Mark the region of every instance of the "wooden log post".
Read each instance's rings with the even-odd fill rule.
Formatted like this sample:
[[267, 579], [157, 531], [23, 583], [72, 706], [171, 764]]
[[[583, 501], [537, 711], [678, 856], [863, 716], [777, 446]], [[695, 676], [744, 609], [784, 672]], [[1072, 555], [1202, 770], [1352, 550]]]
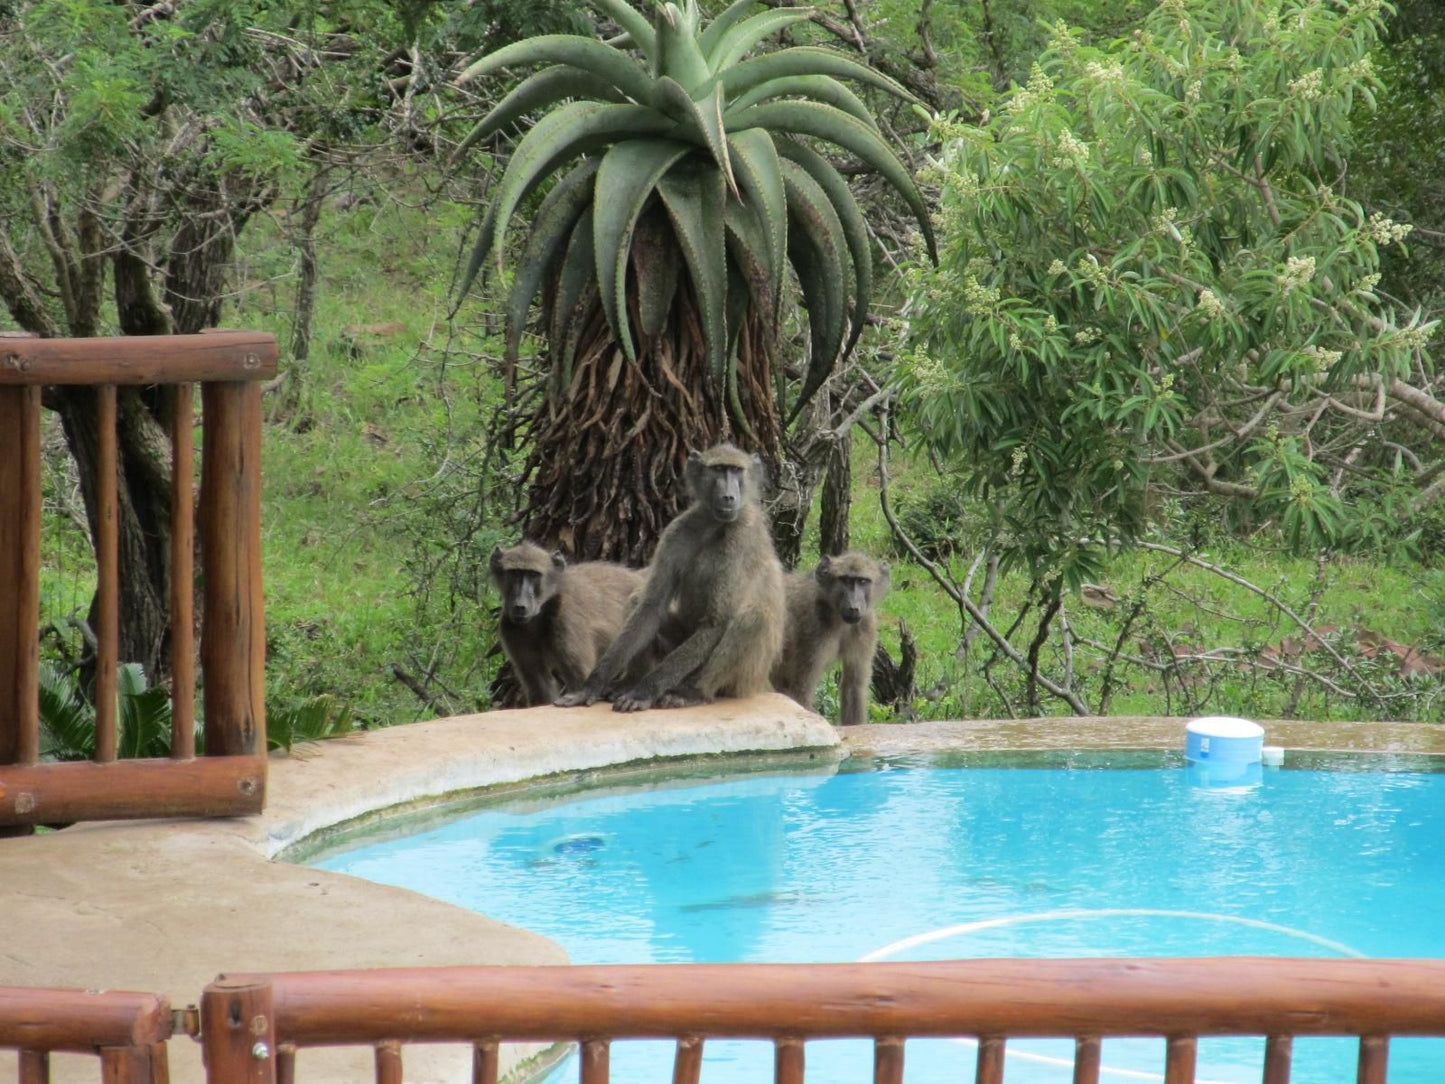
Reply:
[[229, 980], [223, 975], [204, 989], [201, 1004], [201, 1039], [208, 1084], [275, 1084], [277, 1059], [276, 1021], [272, 1006], [272, 986], [266, 981]]
[[[0, 764], [34, 764], [38, 759], [39, 589], [41, 514], [40, 388], [23, 386], [0, 386]], [[0, 365], [4, 362], [7, 344], [0, 344]]]
[[102, 764], [117, 760], [117, 691], [120, 625], [119, 619], [118, 476], [117, 394], [115, 385], [103, 385], [95, 389], [96, 448], [94, 468], [95, 474], [96, 530], [95, 547], [97, 575], [95, 635], [97, 644], [94, 692], [96, 733], [94, 759]]
[[194, 393], [192, 383], [180, 383], [171, 388], [169, 421], [173, 452], [172, 469], [171, 567], [170, 615], [171, 629], [172, 706], [171, 756], [176, 759], [189, 759], [195, 757], [195, 735], [194, 583], [193, 438]]
[[205, 740], [207, 755], [264, 755], [266, 748], [264, 697], [264, 620], [261, 571], [260, 520], [260, 482], [261, 390], [255, 382], [215, 382], [202, 385], [204, 433], [200, 514], [204, 586], [201, 655], [205, 678]]

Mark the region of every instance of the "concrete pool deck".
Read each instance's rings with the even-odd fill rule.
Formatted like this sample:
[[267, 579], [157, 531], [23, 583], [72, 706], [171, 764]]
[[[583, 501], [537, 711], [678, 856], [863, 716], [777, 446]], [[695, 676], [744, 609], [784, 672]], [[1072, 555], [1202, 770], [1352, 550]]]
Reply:
[[[1176, 718], [1054, 719], [860, 726], [841, 731], [777, 694], [690, 710], [617, 715], [601, 704], [590, 709], [505, 711], [403, 726], [300, 747], [293, 755], [271, 758], [266, 812], [254, 817], [207, 821], [113, 822], [0, 841], [0, 911], [8, 939], [0, 954], [0, 985], [48, 985], [139, 990], [165, 994], [177, 1008], [190, 1004], [218, 973], [363, 967], [566, 962], [562, 949], [539, 935], [406, 891], [273, 859], [339, 828], [367, 824], [381, 811], [418, 810], [442, 794], [460, 800], [487, 790], [541, 781], [582, 786], [606, 769], [709, 763], [723, 771], [760, 754], [823, 767], [848, 755], [910, 755], [959, 750], [1180, 749], [1184, 722]], [[1416, 724], [1266, 723], [1266, 741], [1291, 748], [1445, 755], [1445, 727]], [[310, 1083], [372, 1078], [370, 1049], [303, 1051], [297, 1072]], [[406, 1047], [408, 1081], [462, 1081], [471, 1078], [466, 1047]], [[203, 1081], [198, 1045], [180, 1039], [170, 1044], [171, 1079], [181, 1084]], [[57, 1055], [51, 1076], [58, 1084], [97, 1078], [94, 1059]], [[0, 1078], [14, 1074], [14, 1057], [0, 1054]]]

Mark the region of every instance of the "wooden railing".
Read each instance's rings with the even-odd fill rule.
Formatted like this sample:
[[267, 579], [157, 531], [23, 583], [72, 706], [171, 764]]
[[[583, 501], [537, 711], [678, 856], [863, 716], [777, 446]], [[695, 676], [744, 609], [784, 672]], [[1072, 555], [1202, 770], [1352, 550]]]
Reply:
[[475, 1084], [496, 1084], [499, 1042], [578, 1042], [581, 1084], [605, 1084], [609, 1077], [609, 1043], [619, 1039], [675, 1039], [674, 1084], [698, 1084], [704, 1041], [716, 1038], [762, 1039], [774, 1044], [776, 1084], [803, 1084], [808, 1039], [872, 1038], [875, 1084], [900, 1084], [906, 1038], [971, 1036], [978, 1040], [976, 1084], [1001, 1084], [1006, 1043], [1010, 1038], [1073, 1038], [1075, 1045], [1073, 1084], [1097, 1084], [1102, 1039], [1126, 1036], [1163, 1037], [1166, 1045], [1161, 1072], [1167, 1084], [1192, 1084], [1200, 1036], [1265, 1036], [1262, 1084], [1288, 1084], [1295, 1036], [1358, 1037], [1357, 1084], [1384, 1084], [1390, 1036], [1445, 1036], [1445, 961], [1264, 958], [1057, 959], [802, 965], [683, 965], [442, 968], [224, 976], [206, 989], [201, 1004], [201, 1026], [209, 1084], [292, 1084], [298, 1048], [362, 1044], [374, 1047], [377, 1084], [400, 1084], [405, 1042], [472, 1044]]
[[0, 986], [0, 1049], [18, 1051], [18, 1084], [48, 1084], [51, 1053], [61, 1052], [97, 1055], [103, 1084], [165, 1084], [168, 1080], [167, 1040], [172, 1036], [172, 1017], [168, 1001], [155, 995], [114, 991], [101, 992], [69, 989], [43, 989]]
[[[263, 806], [265, 776], [264, 627], [260, 557], [260, 381], [276, 374], [277, 352], [273, 336], [248, 332], [215, 332], [202, 335], [79, 339], [0, 338], [0, 826], [130, 817], [238, 815], [258, 811]], [[96, 742], [92, 763], [40, 763], [38, 718], [41, 500], [41, 397], [43, 386], [88, 385], [96, 388]], [[173, 729], [170, 759], [117, 761], [116, 687], [120, 620], [117, 521], [117, 386], [166, 385], [173, 463], [170, 615]], [[195, 679], [192, 636], [195, 527], [193, 520], [193, 383], [201, 383], [203, 435], [199, 527], [203, 582], [201, 646], [206, 757], [195, 758]]]

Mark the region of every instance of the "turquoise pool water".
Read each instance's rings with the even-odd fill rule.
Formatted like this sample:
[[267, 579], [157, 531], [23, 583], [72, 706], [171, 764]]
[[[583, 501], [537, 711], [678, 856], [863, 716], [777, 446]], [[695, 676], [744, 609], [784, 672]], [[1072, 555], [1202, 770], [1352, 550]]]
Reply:
[[[561, 943], [576, 962], [916, 959], [973, 957], [1163, 955], [1442, 956], [1445, 947], [1445, 775], [1422, 771], [1267, 770], [1256, 787], [1209, 787], [1180, 766], [1091, 771], [1077, 756], [1070, 767], [948, 767], [896, 764], [832, 775], [756, 776], [492, 807], [417, 834], [333, 853], [313, 865], [413, 889], [543, 933]], [[912, 1041], [906, 1050], [909, 1082], [972, 1079], [974, 1050], [960, 1041]], [[869, 1080], [872, 1058], [866, 1043], [828, 1042], [808, 1045], [808, 1079], [813, 1084]], [[1200, 1081], [1258, 1081], [1262, 1041], [1211, 1040], [1201, 1043]], [[1009, 1043], [1009, 1084], [1068, 1082], [1069, 1043]], [[709, 1043], [704, 1084], [770, 1078], [771, 1052], [764, 1044]], [[1295, 1084], [1353, 1080], [1353, 1042], [1298, 1040]], [[1163, 1043], [1121, 1039], [1104, 1044], [1105, 1080], [1161, 1080]], [[1397, 1040], [1391, 1047], [1391, 1084], [1445, 1080], [1445, 1041]], [[614, 1080], [668, 1079], [670, 1046], [620, 1042], [613, 1052]]]

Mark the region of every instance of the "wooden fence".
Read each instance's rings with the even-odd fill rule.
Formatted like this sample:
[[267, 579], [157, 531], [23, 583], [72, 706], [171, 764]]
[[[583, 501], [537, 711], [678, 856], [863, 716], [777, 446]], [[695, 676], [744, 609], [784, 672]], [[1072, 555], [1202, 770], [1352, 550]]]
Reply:
[[[249, 332], [215, 332], [202, 335], [79, 339], [0, 338], [0, 826], [130, 817], [235, 815], [260, 811], [265, 784], [264, 627], [260, 557], [260, 381], [276, 374], [277, 352], [273, 336]], [[44, 386], [87, 385], [96, 387], [96, 701], [96, 752], [92, 763], [40, 763], [38, 714], [42, 483], [41, 404]], [[123, 385], [165, 385], [173, 461], [170, 625], [173, 681], [171, 758], [117, 761], [116, 683], [120, 621], [117, 522], [117, 387]], [[203, 435], [198, 527], [203, 585], [201, 659], [206, 757], [195, 757], [194, 598], [193, 431], [194, 383], [201, 383]]]
[[173, 1035], [172, 1016], [167, 1000], [151, 994], [110, 991], [103, 992], [67, 989], [41, 989], [0, 986], [0, 1049], [18, 1051], [18, 1084], [48, 1084], [51, 1053], [59, 1052], [96, 1055], [103, 1084], [166, 1084], [168, 1077], [167, 1041]]
[[1263, 958], [1059, 959], [800, 965], [679, 965], [438, 968], [224, 976], [206, 989], [200, 1006], [209, 1084], [293, 1084], [299, 1048], [363, 1044], [374, 1048], [377, 1084], [401, 1084], [404, 1043], [464, 1042], [473, 1046], [473, 1084], [497, 1084], [498, 1044], [505, 1041], [580, 1043], [580, 1084], [607, 1084], [610, 1041], [622, 1039], [675, 1040], [674, 1084], [698, 1084], [704, 1041], [716, 1038], [760, 1039], [773, 1043], [776, 1084], [803, 1084], [808, 1039], [872, 1038], [874, 1084], [901, 1084], [907, 1037], [976, 1037], [976, 1084], [1001, 1084], [1006, 1044], [1010, 1038], [1073, 1038], [1075, 1046], [1073, 1084], [1098, 1084], [1102, 1039], [1127, 1036], [1163, 1037], [1165, 1084], [1193, 1084], [1200, 1036], [1262, 1036], [1266, 1038], [1259, 1079], [1265, 1084], [1289, 1084], [1294, 1036], [1357, 1036], [1357, 1084], [1384, 1084], [1390, 1036], [1445, 1036], [1445, 961]]

